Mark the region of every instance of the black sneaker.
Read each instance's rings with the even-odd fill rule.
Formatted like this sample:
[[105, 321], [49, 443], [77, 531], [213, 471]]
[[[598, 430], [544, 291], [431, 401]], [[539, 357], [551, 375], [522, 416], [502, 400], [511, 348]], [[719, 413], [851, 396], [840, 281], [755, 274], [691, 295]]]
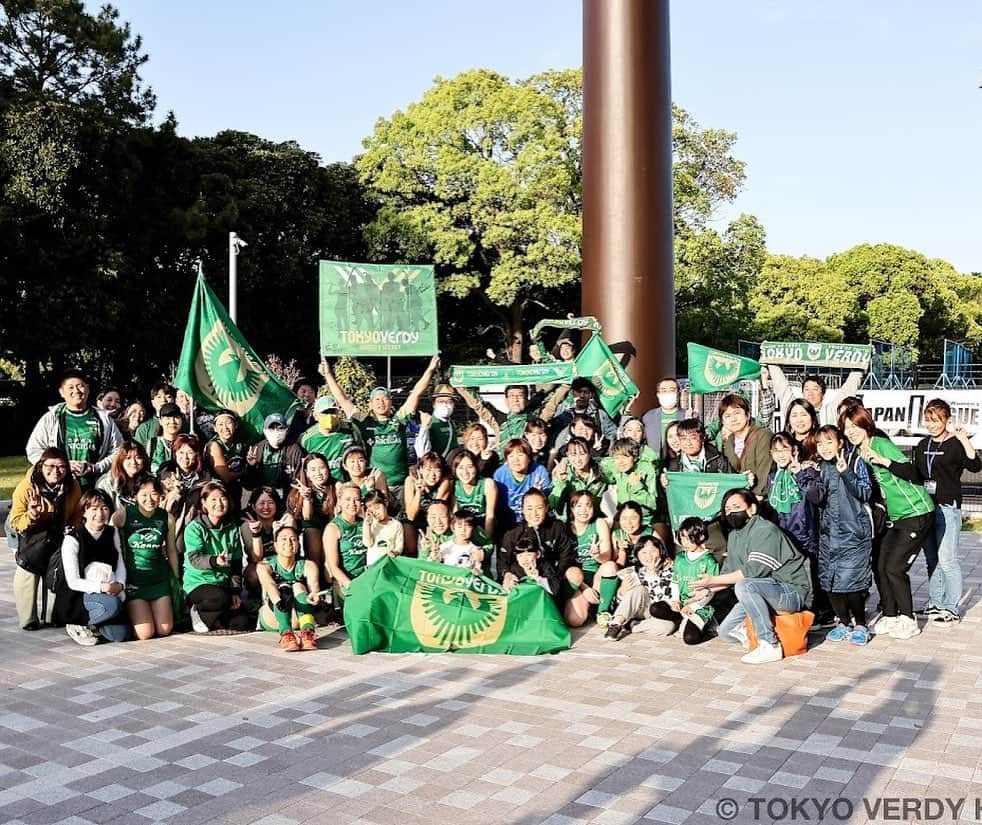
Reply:
[[915, 611], [915, 615], [928, 616], [932, 616], [937, 615], [942, 612], [942, 608], [929, 604], [923, 608]]
[[619, 641], [624, 639], [632, 633], [632, 622], [627, 622], [619, 628], [618, 634], [615, 640]]
[[835, 614], [830, 611], [825, 611], [816, 615], [813, 625], [814, 629], [834, 628], [838, 623]]
[[933, 623], [944, 624], [960, 622], [960, 617], [956, 612], [942, 608], [935, 615], [934, 613]]
[[620, 634], [622, 630], [622, 626], [618, 623], [610, 622], [607, 627], [603, 637], [605, 639], [617, 641], [620, 637]]

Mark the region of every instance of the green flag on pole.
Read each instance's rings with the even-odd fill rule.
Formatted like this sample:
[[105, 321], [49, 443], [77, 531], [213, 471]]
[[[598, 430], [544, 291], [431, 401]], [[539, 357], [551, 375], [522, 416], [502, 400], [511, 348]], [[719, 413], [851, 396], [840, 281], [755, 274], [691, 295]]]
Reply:
[[297, 402], [291, 390], [271, 374], [246, 341], [199, 272], [187, 324], [180, 360], [175, 378], [175, 385], [189, 394], [196, 405], [210, 411], [228, 408], [240, 416], [243, 435], [254, 439], [261, 436], [264, 418], [270, 413], [279, 412], [289, 417]]
[[616, 417], [627, 402], [640, 391], [630, 378], [601, 336], [594, 333], [574, 361], [579, 376], [590, 378], [597, 389], [600, 402], [606, 411], [612, 418]]
[[386, 652], [450, 652], [538, 655], [568, 649], [571, 644], [570, 633], [551, 596], [537, 584], [524, 581], [507, 594], [498, 583], [464, 569], [411, 558], [383, 556], [352, 581], [344, 605], [344, 620], [354, 654], [360, 654], [375, 650]]
[[760, 373], [760, 364], [754, 360], [689, 342], [687, 346], [688, 358], [688, 371], [691, 393], [700, 393], [715, 392], [740, 380], [757, 377]]
[[722, 499], [729, 490], [749, 487], [747, 476], [742, 474], [725, 473], [667, 472], [668, 484], [666, 491], [672, 529], [676, 530], [686, 517], [697, 516], [706, 521], [713, 519], [718, 515]]

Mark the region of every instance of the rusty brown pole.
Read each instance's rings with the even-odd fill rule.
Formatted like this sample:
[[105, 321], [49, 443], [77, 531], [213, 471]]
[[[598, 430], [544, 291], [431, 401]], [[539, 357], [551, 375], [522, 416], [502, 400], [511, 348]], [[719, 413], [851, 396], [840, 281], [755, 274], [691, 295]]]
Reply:
[[634, 408], [636, 415], [654, 406], [657, 378], [675, 374], [675, 309], [674, 305], [669, 0], [583, 0], [584, 120], [583, 151], [583, 313], [599, 317], [607, 342], [629, 341], [637, 352], [627, 369], [642, 393]]

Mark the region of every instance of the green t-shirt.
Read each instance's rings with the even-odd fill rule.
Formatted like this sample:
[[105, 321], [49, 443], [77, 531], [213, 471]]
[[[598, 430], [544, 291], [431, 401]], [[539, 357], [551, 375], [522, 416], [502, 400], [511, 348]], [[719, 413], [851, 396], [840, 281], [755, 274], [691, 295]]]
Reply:
[[274, 581], [278, 584], [286, 583], [291, 584], [298, 582], [302, 584], [306, 584], [306, 578], [305, 561], [302, 559], [296, 559], [292, 569], [287, 569], [280, 564], [278, 557], [275, 556], [266, 560], [272, 574]]
[[355, 443], [353, 436], [344, 432], [333, 432], [325, 435], [317, 424], [305, 431], [299, 443], [307, 453], [316, 452], [324, 456], [332, 475], [336, 479], [341, 477], [341, 464], [343, 455], [347, 448]]
[[445, 457], [453, 446], [455, 438], [455, 433], [452, 421], [446, 421], [433, 417], [430, 422], [429, 427], [429, 433], [431, 450]]
[[669, 425], [678, 420], [680, 411], [677, 409], [672, 412], [666, 412], [663, 408], [660, 416], [661, 438], [661, 442], [664, 443], [665, 433]]
[[465, 511], [483, 523], [487, 513], [487, 507], [484, 477], [478, 477], [473, 490], [469, 493], [465, 491], [463, 485], [459, 480], [455, 480], [453, 490], [453, 497], [456, 509]]
[[343, 516], [339, 515], [330, 522], [338, 527], [340, 533], [339, 550], [342, 568], [349, 578], [354, 578], [362, 573], [366, 566], [366, 549], [363, 539], [363, 523], [359, 517], [352, 526]]
[[389, 419], [381, 420], [372, 415], [353, 419], [353, 422], [369, 452], [370, 466], [377, 469], [383, 474], [390, 485], [398, 485], [403, 483], [408, 473], [408, 452], [406, 438], [408, 417], [400, 411]]
[[232, 523], [215, 527], [208, 526], [199, 518], [192, 521], [185, 530], [184, 537], [186, 547], [183, 581], [183, 589], [186, 595], [199, 586], [206, 584], [224, 587], [229, 583], [231, 566], [201, 570], [191, 566], [190, 557], [193, 553], [203, 552], [214, 557], [225, 553], [230, 562], [243, 556], [242, 544], [238, 526]]
[[[674, 558], [672, 573], [673, 580], [679, 587], [679, 600], [683, 604], [693, 596], [689, 586], [691, 582], [703, 575], [717, 575], [719, 571], [718, 564], [711, 552], [706, 552], [694, 560], [690, 559], [686, 551], [682, 551]], [[704, 621], [708, 621], [713, 615], [714, 609], [710, 603], [696, 611]]]
[[140, 588], [167, 582], [170, 572], [170, 567], [166, 553], [166, 545], [168, 526], [168, 513], [159, 507], [151, 516], [143, 516], [138, 507], [133, 505], [126, 508], [126, 522], [124, 530], [123, 554], [127, 575], [127, 587]]
[[65, 449], [70, 460], [94, 463], [98, 457], [98, 453], [100, 437], [100, 424], [96, 413], [90, 408], [81, 413], [75, 413], [68, 410], [64, 410], [65, 432]]
[[[888, 515], [891, 521], [933, 513], [936, 506], [930, 496], [922, 485], [913, 483], [893, 475], [888, 468], [870, 463], [869, 465], [878, 483], [885, 502]], [[907, 462], [908, 460], [900, 449], [887, 438], [875, 437], [870, 439], [870, 447], [877, 453], [893, 462]]]
[[151, 438], [147, 448], [150, 455], [150, 473], [155, 474], [158, 472], [161, 465], [172, 459], [173, 442], [168, 442], [161, 436], [155, 436]]
[[577, 550], [579, 565], [584, 572], [590, 573], [594, 573], [600, 568], [600, 562], [591, 554], [590, 550], [594, 545], [599, 543], [599, 538], [596, 523], [592, 521], [582, 534], [575, 536], [577, 543]]

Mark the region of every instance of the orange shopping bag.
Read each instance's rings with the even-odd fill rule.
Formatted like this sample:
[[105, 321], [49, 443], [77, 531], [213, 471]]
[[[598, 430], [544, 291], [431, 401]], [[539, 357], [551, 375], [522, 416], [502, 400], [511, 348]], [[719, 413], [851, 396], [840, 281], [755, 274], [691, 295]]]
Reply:
[[[803, 611], [795, 613], [779, 613], [774, 615], [774, 622], [775, 632], [782, 646], [785, 657], [800, 655], [805, 653], [807, 649], [807, 634], [814, 621], [815, 615], [810, 611]], [[752, 623], [748, 615], [745, 619], [745, 626], [750, 650], [754, 650], [758, 645], [758, 639]]]

